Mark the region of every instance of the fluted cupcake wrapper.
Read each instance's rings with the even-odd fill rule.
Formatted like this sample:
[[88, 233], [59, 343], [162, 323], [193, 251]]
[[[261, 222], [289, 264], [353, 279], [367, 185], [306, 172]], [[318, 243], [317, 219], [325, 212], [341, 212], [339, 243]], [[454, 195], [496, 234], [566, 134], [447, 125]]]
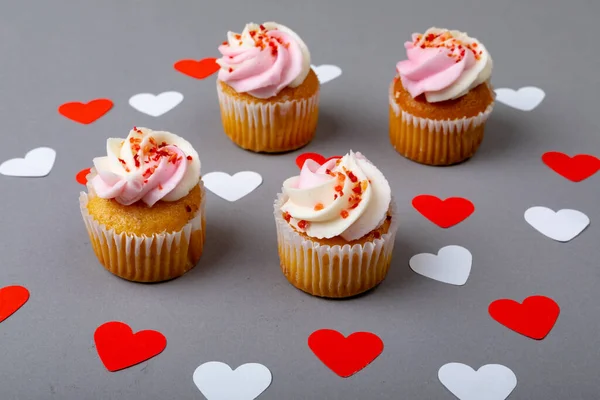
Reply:
[[179, 277], [194, 267], [199, 260], [202, 253], [205, 239], [205, 190], [201, 181], [200, 186], [202, 193], [202, 199], [200, 207], [191, 220], [177, 232], [156, 234], [151, 236], [141, 236], [123, 233], [119, 234], [96, 221], [88, 212], [87, 205], [90, 198], [94, 197], [94, 193], [81, 192], [79, 199], [81, 213], [95, 253], [100, 263], [111, 273], [127, 280], [139, 282], [159, 282]]
[[395, 149], [401, 154], [407, 158], [423, 164], [434, 165], [449, 165], [461, 162], [473, 156], [483, 140], [485, 124], [493, 109], [494, 101], [485, 110], [474, 117], [451, 120], [435, 120], [415, 116], [401, 109], [394, 99], [394, 86], [392, 82], [389, 92], [390, 140]]
[[228, 94], [221, 89], [221, 81], [217, 81], [217, 89], [224, 131], [233, 142], [244, 149], [256, 152], [281, 152], [294, 150], [304, 146], [310, 142], [314, 136], [318, 118], [319, 90], [310, 98], [270, 103], [252, 102], [237, 98]]
[[390, 210], [392, 218], [388, 232], [378, 239], [362, 244], [335, 246], [324, 245], [306, 238], [293, 229], [283, 217], [281, 207], [287, 199], [284, 194], [279, 194], [274, 204], [274, 213], [276, 224], [280, 262], [283, 273], [290, 283], [299, 289], [316, 296], [332, 298], [340, 298], [353, 296], [372, 289], [385, 279], [390, 266], [396, 234], [399, 224], [396, 205], [392, 198]]

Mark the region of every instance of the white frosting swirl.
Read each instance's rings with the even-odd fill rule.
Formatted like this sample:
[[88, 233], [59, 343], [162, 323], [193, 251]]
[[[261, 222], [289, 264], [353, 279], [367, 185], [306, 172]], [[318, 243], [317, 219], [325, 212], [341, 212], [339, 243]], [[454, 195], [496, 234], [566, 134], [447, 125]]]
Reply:
[[405, 43], [408, 59], [398, 63], [397, 68], [405, 88], [415, 97], [421, 93], [425, 95], [427, 101], [431, 103], [460, 98], [479, 85], [490, 80], [493, 66], [492, 58], [483, 44], [476, 39], [469, 37], [467, 33], [454, 30], [441, 29], [433, 27], [422, 34], [413, 33], [413, 41]]
[[112, 198], [124, 205], [129, 205], [141, 200], [150, 206], [160, 200], [167, 201], [176, 201], [186, 196], [199, 183], [201, 162], [197, 153], [188, 141], [172, 133], [163, 131], [155, 131], [145, 128], [133, 128], [126, 139], [114, 138], [107, 139], [107, 156], [94, 158], [93, 161], [97, 174], [91, 182], [97, 195], [102, 198]]
[[283, 185], [284, 194], [288, 196], [288, 200], [280, 209], [287, 214], [286, 218], [293, 227], [311, 237], [319, 239], [339, 236], [348, 241], [359, 239], [380, 226], [385, 220], [391, 201], [391, 189], [385, 177], [374, 165], [361, 154], [351, 152], [338, 160], [332, 160], [320, 166], [314, 160], [306, 160], [300, 175], [286, 180]]
[[275, 95], [285, 87], [297, 87], [301, 85], [309, 74], [311, 66], [310, 53], [306, 45], [296, 33], [286, 26], [273, 22], [267, 22], [260, 25], [253, 23], [247, 24], [241, 34], [229, 31], [227, 35], [227, 41], [219, 49], [223, 56], [216, 61], [221, 67], [219, 74], [219, 80], [223, 81], [239, 92], [246, 92], [258, 98], [268, 98]]

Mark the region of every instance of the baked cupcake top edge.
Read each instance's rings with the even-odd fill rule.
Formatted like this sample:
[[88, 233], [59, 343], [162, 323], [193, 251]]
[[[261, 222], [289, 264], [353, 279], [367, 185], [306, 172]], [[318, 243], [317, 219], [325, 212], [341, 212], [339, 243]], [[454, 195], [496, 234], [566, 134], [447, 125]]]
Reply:
[[90, 182], [97, 196], [101, 198], [112, 199], [123, 205], [130, 205], [140, 201], [151, 207], [160, 200], [165, 201], [176, 201], [186, 196], [199, 183], [201, 163], [197, 153], [189, 142], [173, 133], [162, 131], [154, 131], [150, 129], [141, 127], [134, 127], [125, 139], [119, 138], [109, 138], [106, 145], [107, 156], [94, 158], [93, 163], [97, 174]]
[[359, 152], [351, 151], [340, 159], [333, 159], [320, 166], [315, 160], [306, 160], [299, 175], [288, 179], [283, 184], [283, 190], [288, 199], [280, 208], [287, 222], [300, 232], [317, 239], [331, 238], [339, 236], [348, 241], [356, 240], [376, 229], [385, 221], [391, 202], [391, 190], [388, 182], [380, 170]]
[[266, 22], [260, 25], [253, 23], [247, 24], [241, 33], [228, 32], [226, 41], [218, 48], [222, 56], [217, 62], [221, 68], [218, 74], [218, 79], [226, 83], [239, 93], [247, 93], [257, 98], [264, 99], [275, 96], [286, 87], [298, 87], [303, 83], [310, 71], [311, 65], [310, 53], [306, 45], [300, 37], [289, 28], [275, 22]]
[[456, 99], [463, 96], [474, 88], [490, 79], [493, 65], [492, 58], [483, 44], [476, 39], [463, 32], [432, 27], [422, 34], [416, 32], [412, 36], [412, 40], [405, 43], [407, 59], [397, 63], [396, 69], [403, 85], [413, 98], [423, 94], [428, 102], [433, 103]]

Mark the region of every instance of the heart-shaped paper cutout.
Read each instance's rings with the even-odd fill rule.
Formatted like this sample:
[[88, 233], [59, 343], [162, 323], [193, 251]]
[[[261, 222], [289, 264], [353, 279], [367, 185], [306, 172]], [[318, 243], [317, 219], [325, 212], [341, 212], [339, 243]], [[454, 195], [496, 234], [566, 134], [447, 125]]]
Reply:
[[574, 182], [580, 182], [590, 177], [600, 170], [600, 159], [592, 155], [580, 154], [571, 157], [564, 153], [552, 151], [544, 153], [541, 160], [550, 168], [557, 173], [565, 178]]
[[539, 295], [535, 295], [525, 299], [522, 304], [510, 299], [500, 299], [495, 301], [490, 304], [488, 310], [491, 317], [499, 323], [516, 332], [533, 339], [540, 340], [547, 336], [557, 321], [560, 311], [558, 304], [553, 300], [547, 297]]
[[184, 97], [181, 93], [174, 91], [168, 91], [156, 95], [149, 93], [142, 93], [132, 96], [129, 100], [130, 106], [140, 112], [154, 117], [158, 117], [166, 113], [174, 108], [179, 104], [180, 104]]
[[40, 147], [29, 151], [24, 158], [16, 158], [5, 161], [0, 165], [0, 174], [7, 176], [20, 177], [43, 177], [49, 174], [53, 167], [56, 157], [56, 151], [47, 147]]
[[234, 202], [244, 197], [256, 189], [262, 182], [262, 176], [256, 172], [250, 171], [243, 171], [237, 173], [232, 176], [224, 172], [211, 172], [203, 176], [202, 180], [203, 180], [205, 187], [216, 195], [231, 202]]
[[517, 379], [515, 374], [508, 368], [502, 365], [496, 364], [492, 364], [484, 365], [476, 371], [469, 366], [461, 363], [448, 363], [441, 367], [438, 372], [438, 377], [441, 383], [455, 396], [461, 400], [505, 400], [510, 395], [517, 385]]
[[76, 174], [76, 181], [81, 184], [84, 185], [88, 184], [87, 183], [87, 176], [90, 172], [91, 168], [87, 168], [80, 171]]
[[322, 329], [314, 332], [308, 337], [308, 345], [315, 355], [329, 368], [335, 373], [341, 377], [345, 378], [349, 377], [363, 369], [377, 358], [382, 352], [384, 348], [383, 341], [375, 334], [367, 332], [357, 332], [353, 333], [346, 338], [340, 333], [334, 330], [326, 329]]
[[233, 370], [227, 364], [220, 362], [213, 361], [202, 364], [194, 371], [193, 380], [197, 387], [207, 400], [254, 400], [268, 388], [272, 381], [272, 375], [269, 369], [262, 364], [254, 363], [250, 363], [244, 364]]
[[6, 287], [0, 288], [0, 323], [5, 320], [14, 313], [25, 304], [28, 300], [30, 296], [29, 291], [25, 287], [19, 286], [8, 286]]
[[112, 321], [103, 324], [96, 329], [94, 336], [95, 345], [99, 356], [104, 365], [109, 371], [113, 372], [127, 368], [147, 360], [161, 353], [166, 347], [167, 342], [165, 336], [159, 332], [151, 330], [146, 330], [140, 331], [134, 334], [131, 328], [127, 324], [116, 321]]
[[312, 65], [312, 68], [317, 76], [320, 84], [324, 84], [341, 76], [342, 72], [341, 68], [335, 65], [324, 64], [318, 66]]
[[545, 92], [541, 89], [536, 87], [522, 87], [516, 91], [509, 88], [500, 88], [495, 90], [496, 96], [496, 101], [503, 103], [511, 107], [524, 111], [531, 111], [537, 107], [543, 100], [545, 96]]
[[109, 111], [113, 107], [113, 102], [108, 99], [95, 99], [87, 103], [77, 102], [71, 102], [63, 104], [58, 108], [59, 113], [65, 117], [81, 124], [89, 124], [97, 120]]
[[307, 152], [307, 153], [300, 154], [296, 159], [296, 164], [301, 170], [307, 159], [308, 161], [308, 159], [312, 160], [316, 162], [320, 165], [324, 164], [329, 160], [341, 158], [341, 156], [334, 156], [327, 158], [318, 153]]
[[440, 249], [437, 255], [425, 253], [414, 255], [409, 261], [410, 268], [415, 272], [421, 275], [437, 281], [459, 286], [465, 284], [470, 274], [472, 263], [472, 255], [466, 248], [454, 245], [450, 245]]
[[174, 68], [178, 71], [184, 74], [193, 78], [200, 79], [204, 79], [218, 71], [220, 67], [216, 62], [216, 58], [207, 58], [200, 60], [186, 59], [177, 61], [174, 65]]
[[540, 206], [534, 206], [525, 211], [524, 216], [526, 221], [536, 230], [546, 236], [554, 240], [561, 242], [568, 242], [573, 239], [585, 230], [590, 223], [589, 218], [583, 213], [576, 210], [566, 209], [562, 209], [556, 212], [546, 207]]
[[413, 199], [412, 204], [415, 209], [432, 222], [442, 228], [448, 228], [457, 224], [463, 221], [467, 218], [474, 212], [475, 208], [472, 202], [467, 199], [459, 197], [453, 197], [442, 200], [435, 196], [431, 195], [418, 195]]

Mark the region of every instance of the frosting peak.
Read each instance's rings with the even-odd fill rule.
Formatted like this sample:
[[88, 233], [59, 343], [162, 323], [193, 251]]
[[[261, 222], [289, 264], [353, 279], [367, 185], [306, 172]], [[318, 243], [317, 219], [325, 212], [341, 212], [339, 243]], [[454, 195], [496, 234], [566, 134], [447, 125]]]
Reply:
[[414, 97], [424, 94], [428, 102], [438, 102], [458, 98], [466, 94], [470, 90], [490, 79], [493, 65], [491, 57], [484, 46], [477, 39], [471, 38], [465, 33], [454, 30], [431, 28], [423, 34], [413, 33], [412, 41], [404, 43], [408, 60], [400, 61], [397, 65], [397, 69], [405, 89]]
[[217, 78], [226, 83], [239, 93], [247, 93], [255, 97], [264, 99], [275, 96], [286, 87], [296, 87], [303, 83], [310, 70], [310, 54], [306, 45], [296, 33], [290, 29], [274, 22], [266, 22], [260, 25], [252, 23], [247, 24], [241, 34], [228, 31], [227, 40], [219, 47], [222, 57], [216, 61], [221, 67]]
[[308, 160], [304, 163], [300, 175], [286, 180], [283, 185], [284, 194], [289, 198], [280, 210], [285, 213], [286, 219], [293, 227], [309, 236], [320, 239], [340, 236], [348, 241], [359, 239], [381, 225], [384, 221], [390, 206], [391, 192], [388, 182], [380, 171], [360, 153], [350, 152], [340, 159], [331, 160], [321, 166], [313, 160]]
[[198, 184], [200, 177], [200, 161], [198, 155], [189, 142], [178, 136], [168, 132], [135, 127], [130, 132], [126, 139], [111, 138], [107, 139], [107, 156], [94, 158], [93, 162], [97, 174], [90, 183], [99, 198], [112, 198], [124, 205], [130, 205], [141, 200], [150, 207], [160, 200], [167, 201], [175, 201], [184, 197]]

